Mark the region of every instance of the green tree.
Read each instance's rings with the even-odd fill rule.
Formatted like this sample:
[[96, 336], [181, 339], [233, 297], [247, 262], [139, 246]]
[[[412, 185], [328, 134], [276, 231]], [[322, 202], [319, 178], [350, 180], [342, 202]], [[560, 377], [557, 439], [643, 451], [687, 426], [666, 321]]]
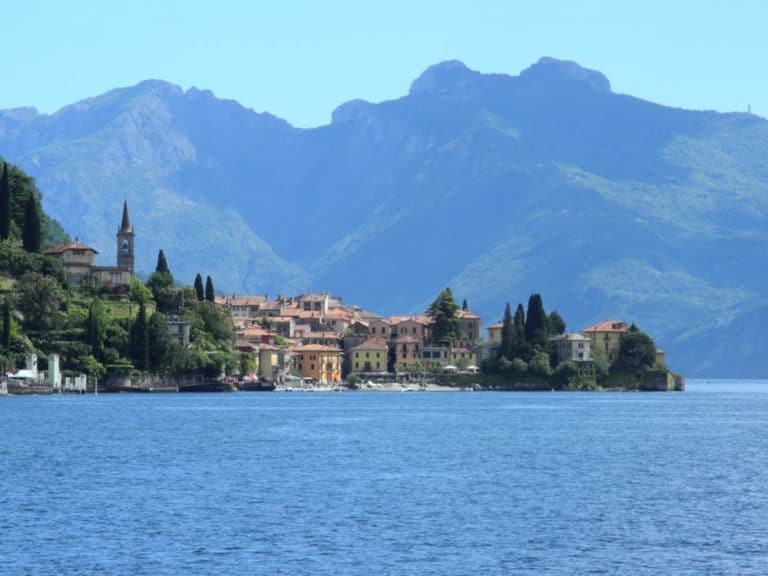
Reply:
[[150, 289], [136, 277], [132, 276], [130, 281], [129, 292], [130, 300], [138, 304], [143, 302], [146, 303], [152, 298], [152, 293]]
[[202, 302], [205, 298], [203, 282], [201, 275], [198, 272], [194, 281], [194, 288], [197, 300]]
[[468, 312], [466, 311], [470, 310], [468, 308], [468, 304], [466, 299], [463, 299], [462, 306], [462, 311]]
[[2, 307], [2, 348], [6, 354], [10, 351], [11, 339], [11, 308], [8, 299], [4, 299]]
[[215, 302], [215, 294], [214, 289], [213, 282], [210, 276], [206, 276], [205, 296], [205, 300], [209, 302]]
[[426, 314], [431, 317], [433, 321], [432, 330], [432, 340], [436, 342], [445, 342], [461, 338], [461, 328], [457, 313], [459, 308], [454, 299], [450, 288], [447, 288], [440, 292], [433, 303], [427, 309]]
[[17, 302], [18, 308], [23, 313], [25, 325], [34, 330], [43, 330], [53, 327], [57, 323], [61, 306], [65, 296], [60, 286], [53, 277], [43, 275], [37, 272], [26, 272], [16, 283]]
[[552, 372], [549, 355], [545, 351], [540, 351], [535, 354], [528, 364], [528, 368], [531, 373], [545, 377], [551, 376]]
[[566, 324], [564, 320], [557, 310], [553, 310], [547, 317], [547, 321], [548, 331], [551, 336], [563, 334], [566, 332]]
[[162, 249], [160, 249], [158, 255], [157, 261], [156, 268], [155, 272], [166, 274], [170, 274], [170, 271], [167, 262], [166, 258]]
[[93, 357], [100, 361], [104, 358], [104, 345], [106, 329], [106, 319], [101, 302], [98, 298], [92, 300], [89, 309], [86, 330], [87, 339], [90, 346]]
[[131, 330], [131, 354], [137, 368], [144, 371], [149, 370], [149, 334], [145, 303], [141, 302], [139, 306], [139, 310]]
[[502, 322], [501, 343], [499, 350], [499, 356], [511, 360], [513, 356], [516, 337], [514, 321], [509, 303], [506, 304]]
[[0, 240], [5, 240], [9, 238], [10, 234], [10, 226], [12, 217], [11, 210], [11, 196], [7, 163], [3, 162], [2, 172], [0, 175]]
[[34, 196], [30, 195], [27, 200], [25, 206], [25, 210], [24, 225], [22, 233], [22, 239], [23, 249], [28, 252], [40, 253], [41, 241], [41, 235], [40, 214], [38, 206]]
[[239, 360], [239, 370], [241, 377], [247, 376], [255, 372], [256, 366], [255, 360], [253, 354], [248, 352], [241, 352]]
[[547, 317], [545, 312], [540, 294], [532, 294], [529, 298], [525, 324], [525, 338], [529, 345], [542, 347], [546, 345], [548, 336], [547, 323]]
[[619, 356], [620, 362], [626, 366], [641, 367], [650, 367], [654, 365], [656, 356], [656, 347], [654, 342], [650, 336], [636, 328], [630, 329], [621, 340]]
[[149, 369], [154, 372], [168, 372], [173, 369], [174, 349], [175, 342], [172, 337], [166, 321], [166, 317], [160, 313], [156, 312], [149, 318], [148, 327], [149, 353], [148, 359], [149, 365]]

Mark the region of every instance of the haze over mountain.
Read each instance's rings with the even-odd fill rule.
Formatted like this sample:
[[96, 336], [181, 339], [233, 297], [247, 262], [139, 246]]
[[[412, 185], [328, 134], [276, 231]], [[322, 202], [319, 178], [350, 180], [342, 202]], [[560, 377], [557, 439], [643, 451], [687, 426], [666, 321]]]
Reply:
[[723, 376], [764, 375], [768, 343], [761, 330], [768, 313], [766, 262], [768, 255], [768, 122], [758, 116], [673, 109], [612, 92], [608, 78], [574, 63], [544, 58], [517, 76], [478, 73], [453, 60], [426, 69], [403, 98], [376, 104], [355, 99], [336, 108], [331, 125], [305, 130], [194, 88], [186, 92], [163, 81], [147, 81], [68, 106], [49, 116], [28, 108], [0, 111], [0, 153], [36, 178], [48, 213], [110, 261], [123, 198], [128, 199], [137, 236], [137, 267], [151, 273], [159, 248], [163, 248], [176, 279], [191, 284], [196, 272], [213, 276], [217, 288], [228, 292], [276, 294], [328, 289], [350, 302], [384, 313], [419, 313], [445, 285], [492, 323], [500, 318], [505, 302], [526, 302], [530, 292], [542, 292], [547, 310], [557, 308], [575, 330], [607, 317], [635, 320], [667, 351], [671, 366], [690, 375]]

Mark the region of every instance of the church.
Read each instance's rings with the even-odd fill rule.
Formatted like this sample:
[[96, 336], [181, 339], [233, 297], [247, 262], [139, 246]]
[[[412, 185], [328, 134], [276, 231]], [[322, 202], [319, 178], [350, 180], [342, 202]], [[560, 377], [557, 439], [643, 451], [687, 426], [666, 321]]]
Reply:
[[117, 253], [115, 266], [96, 266], [96, 250], [78, 241], [63, 243], [52, 247], [44, 251], [45, 255], [58, 259], [62, 264], [68, 282], [72, 285], [79, 285], [85, 281], [89, 281], [104, 285], [129, 285], [134, 269], [134, 230], [131, 224], [128, 209], [127, 201], [124, 201], [122, 220], [117, 232]]

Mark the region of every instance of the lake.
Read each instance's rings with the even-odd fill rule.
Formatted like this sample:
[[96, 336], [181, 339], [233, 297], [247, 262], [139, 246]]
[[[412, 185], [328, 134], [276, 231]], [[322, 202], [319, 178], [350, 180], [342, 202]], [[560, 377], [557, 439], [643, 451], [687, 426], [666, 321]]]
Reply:
[[0, 397], [0, 575], [146, 574], [437, 575], [492, 574], [765, 574], [768, 568], [768, 381], [691, 381], [685, 393], [265, 393]]

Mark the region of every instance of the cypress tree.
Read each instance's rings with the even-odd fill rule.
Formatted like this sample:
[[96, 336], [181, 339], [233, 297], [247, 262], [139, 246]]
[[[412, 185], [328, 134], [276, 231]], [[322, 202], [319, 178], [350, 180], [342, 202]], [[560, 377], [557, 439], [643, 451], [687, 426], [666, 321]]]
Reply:
[[11, 315], [10, 304], [7, 299], [3, 302], [2, 313], [2, 346], [5, 351], [9, 351], [11, 342]]
[[160, 249], [158, 255], [156, 267], [155, 271], [159, 273], [170, 274], [170, 271], [167, 262], [166, 258], [162, 249]]
[[0, 176], [0, 240], [4, 240], [8, 238], [10, 234], [11, 212], [11, 197], [7, 163], [3, 162], [2, 174]]
[[24, 226], [22, 234], [22, 242], [24, 250], [28, 252], [37, 253], [40, 251], [41, 239], [41, 232], [40, 215], [36, 201], [34, 197], [30, 194], [25, 205], [24, 220]]
[[468, 307], [467, 300], [465, 299], [463, 299], [462, 306], [462, 310], [466, 312], [468, 311]]
[[103, 356], [104, 329], [101, 305], [99, 299], [94, 299], [89, 308], [89, 314], [87, 324], [87, 331], [88, 343], [91, 347], [92, 353], [97, 360], [101, 360]]
[[214, 302], [215, 298], [214, 288], [212, 280], [210, 276], [207, 276], [206, 280], [205, 293], [205, 300], [210, 302]]
[[133, 356], [138, 369], [145, 371], [149, 369], [149, 332], [145, 304], [141, 302], [139, 308], [139, 312], [132, 328], [132, 334]]
[[529, 299], [525, 325], [525, 338], [528, 343], [532, 345], [544, 345], [547, 341], [547, 317], [543, 307], [543, 303], [540, 294], [532, 294]]
[[194, 283], [194, 288], [196, 295], [198, 301], [202, 301], [205, 299], [203, 283], [200, 273], [198, 273], [195, 278]]
[[514, 316], [514, 321], [515, 335], [517, 339], [521, 341], [525, 339], [525, 324], [526, 322], [524, 309], [521, 303], [519, 303]]
[[502, 325], [501, 342], [499, 352], [499, 356], [512, 360], [514, 345], [516, 338], [514, 322], [509, 302], [507, 303], [505, 308]]

